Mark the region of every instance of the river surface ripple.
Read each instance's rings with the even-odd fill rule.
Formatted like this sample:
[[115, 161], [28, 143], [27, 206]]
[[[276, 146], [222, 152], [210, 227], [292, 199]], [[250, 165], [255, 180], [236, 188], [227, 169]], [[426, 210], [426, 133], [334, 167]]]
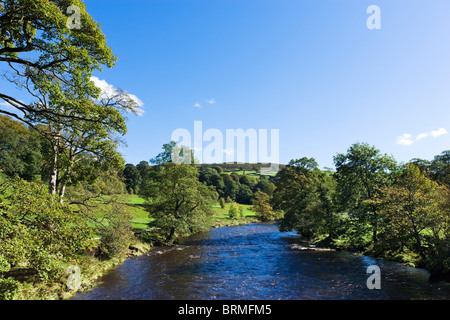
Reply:
[[[424, 270], [405, 266], [399, 263], [357, 255], [349, 252], [309, 250], [301, 250], [304, 244], [299, 243], [296, 233], [291, 232], [285, 233], [279, 232], [277, 226], [271, 223], [258, 223], [238, 226], [218, 228], [186, 238], [179, 245], [168, 247], [155, 247], [142, 256], [130, 258], [100, 278], [97, 286], [88, 292], [76, 294], [72, 299], [79, 300], [92, 300], [125, 299], [132, 300], [167, 299], [208, 300], [212, 299], [249, 300], [255, 299], [266, 300], [275, 300], [326, 299], [330, 300], [373, 299], [450, 299], [450, 286], [442, 283], [432, 283], [428, 281], [429, 274]], [[369, 276], [366, 272], [368, 265], [379, 265], [381, 272], [381, 289], [368, 289], [366, 283]]]

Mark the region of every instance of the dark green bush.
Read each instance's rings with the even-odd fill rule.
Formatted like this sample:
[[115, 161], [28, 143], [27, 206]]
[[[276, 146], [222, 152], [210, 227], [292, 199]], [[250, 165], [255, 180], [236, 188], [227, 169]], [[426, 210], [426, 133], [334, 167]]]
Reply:
[[21, 284], [17, 281], [12, 278], [10, 278], [4, 279], [0, 278], [0, 300], [13, 300], [17, 295], [18, 294], [21, 287]]

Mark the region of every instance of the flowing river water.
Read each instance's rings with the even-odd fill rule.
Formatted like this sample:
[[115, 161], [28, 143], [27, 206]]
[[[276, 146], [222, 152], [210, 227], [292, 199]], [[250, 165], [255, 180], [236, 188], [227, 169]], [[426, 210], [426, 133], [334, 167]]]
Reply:
[[[218, 228], [186, 238], [179, 245], [168, 247], [155, 247], [142, 256], [130, 258], [103, 276], [93, 290], [75, 295], [72, 299], [83, 300], [127, 299], [132, 300], [155, 299], [199, 299], [206, 300], [215, 299], [246, 300], [259, 299], [264, 300], [335, 299], [450, 299], [450, 286], [442, 283], [432, 283], [428, 281], [429, 274], [424, 270], [410, 267], [397, 263], [341, 251], [305, 250], [304, 244], [299, 243], [296, 233], [291, 232], [285, 233], [279, 232], [277, 226], [271, 223], [258, 223], [238, 226]], [[369, 290], [366, 283], [369, 276], [366, 272], [369, 265], [376, 265], [380, 267], [381, 275], [381, 288]]]

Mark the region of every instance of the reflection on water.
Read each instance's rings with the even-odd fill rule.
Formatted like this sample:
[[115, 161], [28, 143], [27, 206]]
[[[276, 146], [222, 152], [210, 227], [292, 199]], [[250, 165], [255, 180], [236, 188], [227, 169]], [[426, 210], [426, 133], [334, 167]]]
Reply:
[[[298, 239], [295, 233], [281, 233], [274, 224], [261, 224], [217, 228], [188, 238], [177, 246], [153, 248], [145, 255], [129, 259], [102, 277], [98, 285], [90, 292], [77, 294], [73, 299], [227, 299], [235, 300], [240, 299], [282, 300], [295, 299], [450, 299], [450, 289], [448, 285], [429, 283], [426, 271], [405, 266], [401, 264], [353, 254], [347, 252], [299, 250], [295, 243]], [[378, 265], [381, 269], [381, 290], [369, 290], [366, 285], [367, 277], [366, 270], [369, 265]]]

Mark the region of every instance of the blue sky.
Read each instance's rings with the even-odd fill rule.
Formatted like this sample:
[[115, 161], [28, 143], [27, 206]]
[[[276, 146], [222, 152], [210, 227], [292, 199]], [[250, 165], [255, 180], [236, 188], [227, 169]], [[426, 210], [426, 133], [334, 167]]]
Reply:
[[[293, 158], [314, 157], [321, 167], [332, 167], [334, 154], [345, 152], [354, 142], [367, 142], [403, 162], [415, 157], [430, 159], [450, 146], [450, 103], [450, 18], [450, 0], [419, 1], [389, 0], [174, 0], [85, 0], [88, 12], [101, 24], [109, 45], [118, 57], [117, 66], [96, 74], [98, 78], [135, 95], [143, 102], [145, 113], [141, 116], [130, 115], [128, 119], [127, 148], [121, 149], [126, 161], [134, 164], [154, 157], [169, 140], [174, 129], [183, 128], [193, 131], [194, 121], [203, 121], [203, 129], [216, 128], [225, 133], [225, 129], [280, 129], [280, 163], [286, 163]], [[374, 4], [381, 8], [381, 30], [370, 30], [366, 27], [367, 7]]]

